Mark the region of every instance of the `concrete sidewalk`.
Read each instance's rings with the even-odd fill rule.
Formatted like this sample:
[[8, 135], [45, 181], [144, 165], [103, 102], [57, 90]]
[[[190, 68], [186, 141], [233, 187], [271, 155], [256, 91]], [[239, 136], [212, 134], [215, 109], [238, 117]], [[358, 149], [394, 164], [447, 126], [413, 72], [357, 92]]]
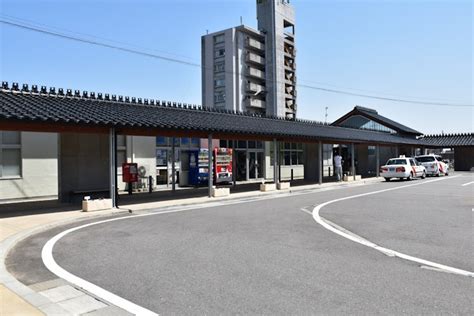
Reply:
[[234, 193], [230, 196], [218, 198], [198, 197], [127, 205], [122, 209], [118, 209], [88, 213], [78, 210], [28, 215], [23, 215], [0, 219], [0, 267], [0, 290], [1, 304], [0, 315], [55, 315], [62, 314], [59, 306], [53, 302], [46, 299], [27, 286], [22, 284], [9, 274], [5, 267], [4, 262], [9, 251], [20, 241], [35, 233], [52, 227], [85, 219], [90, 219], [127, 212], [131, 210], [135, 211], [194, 205], [245, 199], [257, 199], [274, 195], [309, 192], [316, 192], [323, 190], [380, 182], [382, 178], [372, 178], [351, 182], [330, 183], [299, 186], [288, 190], [265, 192], [255, 191]]

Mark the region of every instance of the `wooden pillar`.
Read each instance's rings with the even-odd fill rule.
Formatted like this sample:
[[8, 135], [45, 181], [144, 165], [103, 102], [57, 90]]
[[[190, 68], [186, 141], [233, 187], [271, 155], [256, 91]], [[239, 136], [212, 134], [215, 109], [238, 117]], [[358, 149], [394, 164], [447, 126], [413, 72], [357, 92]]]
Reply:
[[356, 176], [355, 159], [355, 146], [353, 142], [351, 145], [351, 171], [353, 176], [353, 180], [356, 180]]
[[112, 201], [112, 206], [113, 208], [117, 207], [117, 189], [116, 182], [117, 184], [116, 173], [117, 168], [116, 157], [116, 135], [115, 128], [111, 128], [109, 132], [109, 168], [110, 184], [109, 188], [110, 192], [110, 197]]
[[236, 153], [236, 141], [234, 140], [232, 140], [232, 173], [233, 185], [235, 188], [236, 184], [236, 179], [237, 173], [236, 175], [237, 170]]
[[172, 191], [174, 192], [176, 188], [176, 179], [175, 160], [176, 160], [175, 153], [175, 137], [172, 137], [172, 144], [171, 151], [172, 149], [171, 157], [171, 161], [172, 167], [171, 165], [172, 183]]
[[376, 162], [376, 177], [379, 177], [380, 175], [380, 156], [379, 147], [381, 146], [377, 145], [375, 146]]
[[212, 197], [213, 175], [213, 171], [212, 158], [213, 153], [212, 146], [212, 134], [209, 134], [208, 139], [208, 196], [211, 197]]
[[278, 182], [278, 171], [279, 166], [278, 161], [278, 154], [277, 147], [278, 143], [276, 137], [273, 141], [273, 145], [274, 165], [274, 183], [277, 184]]
[[323, 166], [323, 146], [322, 141], [319, 141], [318, 152], [318, 165], [319, 171], [318, 175], [319, 175], [318, 183], [321, 185], [323, 182], [323, 171], [324, 173]]

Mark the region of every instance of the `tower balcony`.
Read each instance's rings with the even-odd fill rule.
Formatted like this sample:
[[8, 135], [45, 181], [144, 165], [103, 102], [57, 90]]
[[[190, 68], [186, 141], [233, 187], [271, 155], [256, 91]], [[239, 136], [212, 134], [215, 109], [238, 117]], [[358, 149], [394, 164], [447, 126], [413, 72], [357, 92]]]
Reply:
[[250, 62], [255, 64], [259, 66], [265, 66], [265, 58], [259, 55], [249, 52], [247, 52], [246, 57], [246, 62]]
[[247, 38], [245, 42], [246, 47], [249, 48], [262, 52], [264, 52], [265, 48], [265, 46], [263, 43], [256, 40], [252, 38], [248, 37]]
[[264, 108], [266, 107], [266, 103], [264, 100], [252, 98], [249, 98], [245, 100], [247, 107], [260, 108]]
[[262, 71], [258, 69], [251, 67], [247, 67], [246, 74], [248, 76], [256, 78], [263, 80], [265, 80], [265, 73]]
[[247, 82], [245, 87], [247, 92], [254, 93], [258, 93], [265, 92], [265, 86], [257, 83], [251, 82]]

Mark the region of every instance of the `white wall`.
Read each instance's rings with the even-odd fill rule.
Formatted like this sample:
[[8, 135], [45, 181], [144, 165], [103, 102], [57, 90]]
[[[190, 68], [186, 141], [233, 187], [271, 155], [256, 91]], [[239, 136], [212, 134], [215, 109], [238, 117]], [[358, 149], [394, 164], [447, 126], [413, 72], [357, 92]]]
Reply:
[[[156, 181], [156, 137], [134, 136], [127, 136], [126, 140], [127, 154], [127, 162], [137, 163], [138, 167], [143, 166], [146, 168], [146, 177], [151, 176], [153, 177], [153, 181]], [[119, 170], [117, 180], [119, 190], [125, 190], [125, 184], [122, 180], [121, 169], [119, 165]]]
[[0, 200], [18, 199], [47, 197], [57, 197], [58, 193], [58, 134], [54, 133], [45, 133], [21, 132], [22, 172], [22, 176], [17, 179], [0, 179]]

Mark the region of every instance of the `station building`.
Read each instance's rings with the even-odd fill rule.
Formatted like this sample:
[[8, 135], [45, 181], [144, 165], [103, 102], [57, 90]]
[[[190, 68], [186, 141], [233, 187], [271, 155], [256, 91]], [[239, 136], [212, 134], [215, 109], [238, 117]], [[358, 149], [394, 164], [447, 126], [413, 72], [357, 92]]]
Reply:
[[[85, 195], [109, 196], [124, 192], [126, 184], [121, 181], [121, 162], [136, 162], [143, 172], [143, 190], [149, 190], [147, 179], [152, 178], [152, 190], [190, 186], [186, 179], [186, 153], [205, 148], [225, 147], [233, 149], [233, 186], [249, 180], [272, 182], [287, 181], [291, 182], [320, 183], [333, 180], [333, 154], [338, 151], [344, 158], [344, 173], [349, 176], [360, 175], [364, 177], [378, 176], [378, 167], [391, 157], [423, 153], [430, 148], [454, 148], [459, 168], [470, 170], [474, 165], [473, 159], [474, 138], [472, 133], [449, 138], [432, 136], [423, 138], [419, 132], [387, 118], [372, 110], [358, 106], [332, 124], [303, 120], [284, 118], [183, 104], [51, 88], [14, 84], [10, 87], [7, 82], [3, 82], [0, 93], [0, 199], [3, 203], [29, 199], [58, 199], [64, 202], [70, 202]], [[236, 159], [243, 154], [246, 160]], [[243, 166], [236, 161], [246, 161]], [[294, 170], [303, 170], [298, 175]]]

